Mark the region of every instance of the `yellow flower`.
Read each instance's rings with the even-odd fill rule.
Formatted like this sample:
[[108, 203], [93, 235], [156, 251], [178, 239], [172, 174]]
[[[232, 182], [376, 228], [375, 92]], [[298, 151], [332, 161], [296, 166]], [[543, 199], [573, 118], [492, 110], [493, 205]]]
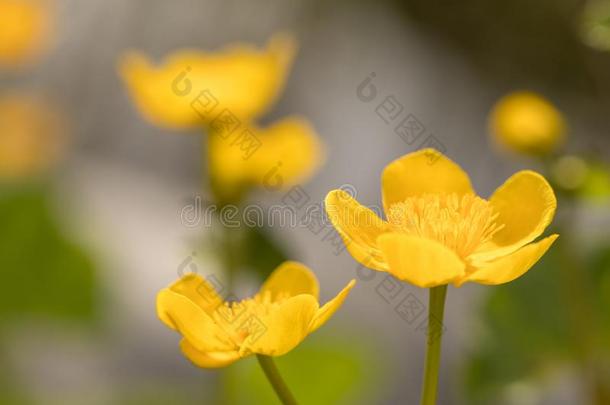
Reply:
[[212, 132], [208, 144], [208, 158], [209, 170], [217, 192], [230, 199], [251, 186], [264, 187], [270, 191], [284, 189], [304, 181], [312, 175], [322, 162], [324, 153], [322, 143], [315, 131], [306, 119], [292, 116], [282, 119], [265, 128], [260, 129], [253, 126], [245, 126], [226, 136]]
[[514, 92], [500, 99], [493, 108], [490, 118], [490, 129], [492, 134], [500, 144], [516, 152], [533, 155], [543, 155], [551, 152], [563, 142], [565, 135], [565, 123], [561, 114], [548, 100], [532, 92]]
[[24, 95], [13, 95], [0, 98], [0, 180], [14, 179], [39, 174], [52, 167], [60, 158], [65, 148], [65, 125], [60, 115], [49, 106], [36, 98]]
[[160, 291], [157, 298], [157, 312], [160, 319], [170, 328], [179, 332], [183, 336], [180, 345], [184, 355], [196, 365], [205, 368], [223, 367], [252, 354], [260, 354], [270, 356], [281, 356], [294, 348], [311, 333], [323, 325], [342, 304], [354, 284], [354, 279], [333, 299], [321, 307], [318, 303], [319, 287], [315, 275], [304, 265], [294, 262], [285, 262], [273, 272], [254, 297], [237, 302], [224, 302], [211, 285], [199, 276], [192, 273], [184, 277], [169, 287]]
[[0, 66], [14, 68], [33, 61], [47, 48], [50, 36], [50, 13], [46, 1], [34, 0], [0, 0]]
[[275, 100], [283, 87], [295, 53], [295, 44], [293, 38], [282, 35], [276, 35], [269, 42], [266, 49], [260, 50], [245, 44], [236, 44], [219, 52], [209, 53], [193, 50], [182, 50], [169, 55], [162, 64], [155, 66], [141, 53], [131, 52], [120, 61], [120, 72], [136, 105], [142, 114], [153, 124], [172, 129], [184, 129], [208, 124], [224, 110], [243, 122], [251, 120], [264, 113]]
[[532, 171], [521, 171], [513, 175], [486, 200], [476, 195], [472, 188], [468, 175], [456, 164], [434, 149], [424, 149], [404, 156], [390, 163], [384, 170], [382, 176], [382, 197], [386, 220], [381, 219], [371, 210], [361, 205], [342, 190], [331, 191], [326, 198], [326, 208], [330, 219], [345, 242], [348, 250], [356, 260], [373, 269], [390, 273], [397, 278], [421, 287], [432, 287], [451, 283], [458, 286], [468, 281], [493, 285], [509, 282], [524, 274], [546, 251], [559, 235], [553, 235], [531, 244], [543, 232], [554, 216], [556, 200], [553, 190], [542, 176]]

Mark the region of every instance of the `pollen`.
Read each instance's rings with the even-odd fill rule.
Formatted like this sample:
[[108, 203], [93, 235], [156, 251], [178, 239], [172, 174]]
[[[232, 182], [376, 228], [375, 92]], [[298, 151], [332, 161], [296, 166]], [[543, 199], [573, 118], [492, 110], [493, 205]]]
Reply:
[[268, 314], [279, 308], [282, 302], [290, 296], [287, 294], [282, 294], [272, 297], [270, 290], [263, 293], [240, 301], [226, 301], [219, 305], [212, 314], [214, 321], [228, 334], [230, 338], [237, 347], [241, 346], [250, 336], [256, 337], [260, 334], [262, 330], [266, 329], [263, 320]]
[[451, 194], [426, 194], [416, 197], [411, 197], [402, 202], [394, 204], [389, 208], [388, 220], [393, 230], [434, 240], [441, 243], [455, 252], [461, 257], [465, 259], [480, 246], [491, 239], [505, 225], [496, 223], [498, 216], [492, 208], [489, 202], [473, 194], [458, 195], [453, 193]]

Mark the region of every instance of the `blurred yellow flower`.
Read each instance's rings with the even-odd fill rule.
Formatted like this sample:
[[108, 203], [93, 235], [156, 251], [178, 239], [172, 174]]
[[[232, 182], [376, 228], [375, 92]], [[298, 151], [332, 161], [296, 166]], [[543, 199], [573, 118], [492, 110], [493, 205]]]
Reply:
[[219, 52], [207, 53], [195, 50], [182, 50], [169, 55], [162, 64], [154, 66], [142, 53], [133, 52], [120, 59], [119, 70], [136, 105], [144, 117], [154, 124], [171, 129], [182, 129], [195, 127], [207, 124], [224, 111], [243, 122], [252, 120], [264, 113], [275, 100], [283, 87], [295, 53], [296, 46], [293, 38], [285, 35], [275, 35], [268, 43], [266, 49], [260, 50], [245, 44], [235, 44]]
[[65, 148], [65, 123], [60, 115], [51, 106], [36, 98], [25, 95], [14, 95], [0, 97], [0, 179], [14, 179], [41, 174], [53, 166], [61, 156]]
[[324, 160], [324, 148], [316, 132], [304, 118], [292, 116], [280, 120], [265, 128], [259, 129], [253, 126], [247, 126], [228, 136], [212, 131], [209, 138], [208, 149], [208, 158], [209, 170], [216, 192], [229, 200], [234, 200], [237, 195], [252, 186], [264, 187], [270, 191], [284, 189], [304, 181], [311, 176]]
[[490, 117], [490, 129], [492, 134], [499, 143], [516, 152], [533, 155], [543, 155], [551, 152], [563, 143], [565, 135], [565, 122], [560, 112], [546, 99], [534, 92], [513, 92], [499, 100], [493, 108]]
[[452, 283], [458, 287], [468, 281], [491, 285], [509, 282], [521, 276], [538, 261], [559, 235], [553, 235], [534, 243], [530, 243], [540, 236], [553, 218], [556, 207], [556, 199], [552, 188], [542, 176], [532, 171], [521, 171], [513, 175], [486, 200], [475, 194], [467, 174], [456, 164], [435, 149], [424, 149], [404, 156], [390, 163], [384, 170], [382, 176], [382, 196], [386, 220], [381, 219], [371, 210], [361, 205], [341, 189], [332, 191], [326, 197], [326, 207], [330, 220], [343, 238], [348, 250], [356, 260], [375, 270], [388, 272], [397, 278], [421, 287], [432, 287]]
[[48, 2], [39, 0], [0, 0], [0, 67], [15, 68], [34, 61], [48, 47], [51, 30], [51, 17]]
[[318, 303], [319, 287], [315, 275], [304, 265], [294, 262], [285, 262], [273, 272], [254, 297], [237, 302], [225, 302], [208, 282], [194, 273], [185, 276], [171, 286], [160, 291], [157, 298], [157, 312], [160, 319], [170, 328], [179, 332], [183, 337], [180, 344], [183, 354], [197, 366], [205, 368], [223, 367], [252, 354], [271, 356], [280, 356], [293, 349], [310, 334], [323, 325], [341, 305], [355, 283], [354, 279], [333, 299], [321, 307]]

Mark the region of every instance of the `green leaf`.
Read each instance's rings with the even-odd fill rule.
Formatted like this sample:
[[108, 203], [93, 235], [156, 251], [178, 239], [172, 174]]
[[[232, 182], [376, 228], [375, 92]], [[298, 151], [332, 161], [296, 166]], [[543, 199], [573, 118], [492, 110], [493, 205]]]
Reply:
[[[294, 350], [286, 355], [275, 359], [280, 372], [299, 403], [305, 405], [369, 404], [388, 387], [383, 387], [384, 376], [388, 371], [386, 362], [379, 358], [379, 351], [371, 345], [371, 341], [350, 334], [336, 333], [331, 336], [327, 330], [325, 334], [317, 334], [310, 337]], [[225, 389], [229, 399], [227, 403], [236, 405], [247, 404], [279, 404], [277, 397], [262, 372], [256, 358], [250, 358], [238, 362], [228, 368], [225, 383]]]
[[50, 201], [48, 189], [43, 186], [32, 186], [4, 191], [0, 196], [0, 272], [2, 279], [0, 286], [0, 326], [12, 320], [20, 320], [26, 317], [46, 317], [74, 321], [90, 320], [94, 318], [97, 289], [94, 265], [86, 251], [77, 243], [66, 236], [55, 218]]
[[561, 276], [560, 271], [562, 258], [558, 246], [554, 246], [526, 275], [508, 284], [489, 288], [490, 292], [482, 308], [481, 320], [482, 330], [466, 365], [465, 387], [471, 401], [478, 403], [490, 403], [509, 384], [534, 376], [547, 365], [560, 361], [566, 357], [571, 350], [571, 333], [569, 329], [570, 322], [566, 309], [566, 295], [558, 281]]
[[483, 306], [481, 318], [484, 332], [479, 336], [466, 367], [466, 389], [472, 403], [493, 403], [511, 383], [536, 378], [559, 363], [569, 363], [578, 368], [584, 353], [601, 353], [606, 352], [606, 356], [597, 356], [599, 361], [609, 358], [610, 322], [610, 246], [598, 246], [585, 261], [573, 249], [577, 245], [569, 240], [570, 234], [566, 231], [536, 266], [523, 277], [509, 284], [492, 288]]
[[598, 324], [601, 329], [600, 343], [605, 343], [607, 350], [610, 350], [610, 316], [610, 246], [600, 246], [592, 253], [588, 259], [587, 267], [591, 272], [593, 284], [598, 287], [598, 293], [593, 297], [595, 306], [600, 309], [600, 321]]
[[608, 167], [601, 163], [595, 162], [591, 162], [589, 165], [588, 173], [580, 193], [586, 199], [594, 202], [607, 203], [610, 196], [610, 171]]
[[606, 0], [590, 0], [585, 3], [580, 22], [581, 24], [580, 30], [582, 39], [588, 46], [601, 51], [610, 51], [610, 1]]

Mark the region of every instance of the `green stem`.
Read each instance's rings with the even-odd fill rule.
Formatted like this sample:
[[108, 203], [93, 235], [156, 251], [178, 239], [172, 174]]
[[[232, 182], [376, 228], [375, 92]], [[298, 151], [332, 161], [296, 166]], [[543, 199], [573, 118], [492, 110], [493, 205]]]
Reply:
[[437, 392], [441, 350], [441, 341], [443, 330], [443, 321], [445, 300], [447, 289], [447, 285], [430, 288], [429, 303], [428, 332], [423, 384], [422, 388], [421, 405], [436, 405]]
[[[233, 298], [233, 292], [235, 285], [236, 273], [238, 269], [237, 258], [237, 252], [234, 250], [235, 246], [235, 233], [236, 229], [229, 228], [220, 223], [215, 223], [221, 233], [221, 239], [219, 244], [220, 256], [223, 273], [223, 284], [221, 293], [223, 297]], [[229, 373], [225, 369], [220, 375], [222, 389], [219, 393], [219, 399], [215, 402], [221, 405], [231, 405], [233, 401], [230, 390]]]
[[296, 405], [297, 403], [286, 384], [282, 378], [272, 358], [268, 356], [257, 354], [257, 359], [267, 378], [283, 405]]
[[223, 259], [223, 263], [225, 280], [225, 294], [232, 294], [239, 264], [238, 260], [240, 251], [239, 250], [239, 229], [230, 228], [226, 226], [222, 229], [223, 233], [222, 250], [221, 254]]

